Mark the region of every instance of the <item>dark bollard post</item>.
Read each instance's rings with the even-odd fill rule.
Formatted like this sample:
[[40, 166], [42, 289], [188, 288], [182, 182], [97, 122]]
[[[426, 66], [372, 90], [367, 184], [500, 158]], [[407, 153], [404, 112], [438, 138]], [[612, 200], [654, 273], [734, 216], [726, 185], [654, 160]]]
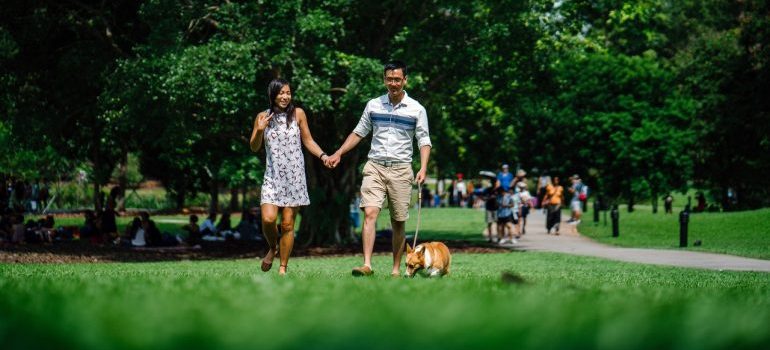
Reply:
[[618, 207], [616, 204], [613, 208], [611, 212], [612, 226], [612, 237], [618, 237], [619, 235], [619, 212]]
[[598, 224], [599, 220], [599, 212], [600, 210], [598, 202], [595, 200], [593, 203], [594, 212], [593, 213], [593, 219], [594, 223]]
[[605, 210], [607, 209], [603, 210], [603, 220], [604, 226], [607, 226], [607, 210]]
[[688, 243], [688, 228], [689, 216], [689, 212], [685, 210], [681, 211], [679, 216], [680, 230], [680, 247], [687, 247]]

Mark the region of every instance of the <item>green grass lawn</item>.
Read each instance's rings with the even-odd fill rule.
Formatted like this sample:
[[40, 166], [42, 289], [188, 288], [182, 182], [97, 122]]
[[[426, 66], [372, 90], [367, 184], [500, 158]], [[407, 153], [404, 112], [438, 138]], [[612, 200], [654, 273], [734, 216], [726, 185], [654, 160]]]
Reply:
[[[719, 213], [695, 213], [690, 215], [688, 235], [689, 247], [686, 249], [730, 254], [770, 260], [770, 225], [767, 220], [770, 216], [770, 208], [752, 211]], [[678, 211], [668, 215], [662, 213], [652, 214], [650, 210], [637, 210], [630, 214], [621, 207], [620, 214], [619, 237], [613, 239], [611, 223], [604, 224], [602, 220], [599, 225], [593, 224], [593, 211], [584, 216], [579, 229], [582, 234], [604, 243], [630, 247], [667, 248], [679, 248], [679, 224]], [[702, 240], [702, 246], [698, 247], [692, 245], [697, 240]]]
[[[276, 271], [261, 273], [257, 260], [239, 260], [90, 264], [0, 264], [0, 343], [3, 349], [59, 348], [64, 349], [191, 349], [292, 348], [379, 349], [410, 348], [453, 349], [482, 348], [597, 348], [601, 349], [638, 348], [717, 349], [721, 348], [770, 348], [770, 273], [708, 271], [643, 265], [548, 253], [515, 252], [499, 254], [453, 254], [452, 276], [442, 279], [395, 279], [388, 277], [390, 255], [374, 256], [375, 274], [372, 278], [351, 278], [349, 269], [361, 263], [361, 256], [325, 258], [292, 258], [287, 278], [278, 278]], [[483, 211], [464, 209], [425, 209], [422, 213], [421, 238], [482, 240]], [[158, 216], [153, 219], [173, 229], [186, 220], [186, 216]], [[523, 276], [525, 284], [504, 284], [500, 275], [506, 271]], [[406, 229], [412, 233], [417, 220], [414, 210]], [[377, 225], [381, 229], [389, 226], [386, 210]], [[623, 212], [622, 221], [634, 217]]]
[[[261, 273], [255, 260], [188, 262], [42, 265], [0, 265], [0, 339], [4, 349], [56, 348], [61, 349], [174, 349], [207, 348], [229, 349], [252, 348], [269, 349], [288, 348], [383, 349], [406, 348], [457, 349], [480, 348], [597, 348], [601, 349], [668, 348], [687, 349], [766, 348], [770, 345], [770, 273], [722, 272], [649, 266], [546, 253], [509, 253], [505, 254], [454, 254], [452, 275], [443, 279], [393, 279], [388, 276], [390, 257], [384, 254], [374, 257], [375, 277], [351, 278], [350, 268], [360, 263], [360, 257], [317, 258], [297, 258], [290, 260], [290, 275], [281, 279], [275, 272]], [[502, 271], [515, 272], [524, 278], [525, 284], [508, 284], [501, 281]]]
[[[421, 219], [419, 235], [420, 240], [456, 240], [483, 241], [482, 231], [486, 226], [485, 221], [485, 212], [480, 210], [461, 208], [424, 208], [421, 213]], [[407, 234], [413, 234], [417, 225], [417, 209], [411, 209], [409, 219], [406, 224], [406, 230]], [[384, 209], [378, 217], [377, 228], [382, 229], [390, 227], [390, 215], [388, 210]]]

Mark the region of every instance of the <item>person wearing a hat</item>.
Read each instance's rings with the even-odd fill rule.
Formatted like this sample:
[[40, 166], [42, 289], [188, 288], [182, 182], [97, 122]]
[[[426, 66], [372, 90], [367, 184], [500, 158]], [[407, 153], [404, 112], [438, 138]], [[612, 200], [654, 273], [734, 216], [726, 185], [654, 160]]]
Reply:
[[528, 191], [526, 181], [521, 181], [517, 183], [514, 198], [514, 200], [517, 204], [517, 214], [515, 214], [519, 220], [518, 219], [517, 225], [517, 229], [518, 235], [522, 235], [526, 233], [526, 219], [529, 213], [530, 205], [531, 195]]
[[522, 169], [518, 169], [520, 170], [517, 170], [516, 175], [512, 181], [511, 183], [511, 187], [513, 187], [515, 192], [519, 192], [520, 190], [519, 186], [518, 185], [519, 183], [524, 182], [526, 186], [526, 173], [527, 172]]
[[496, 187], [502, 187], [504, 191], [508, 191], [512, 185], [513, 180], [514, 178], [513, 174], [509, 172], [509, 168], [508, 164], [503, 164], [501, 170], [497, 175]]

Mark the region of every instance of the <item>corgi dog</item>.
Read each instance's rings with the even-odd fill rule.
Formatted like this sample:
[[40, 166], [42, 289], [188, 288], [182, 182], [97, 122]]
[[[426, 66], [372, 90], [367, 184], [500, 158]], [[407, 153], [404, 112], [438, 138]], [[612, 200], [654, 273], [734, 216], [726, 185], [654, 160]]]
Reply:
[[438, 242], [430, 242], [417, 245], [414, 249], [407, 243], [406, 272], [407, 277], [413, 277], [418, 272], [422, 272], [426, 275], [431, 277], [436, 276], [443, 276], [449, 274], [450, 270], [451, 257], [449, 249], [444, 243]]

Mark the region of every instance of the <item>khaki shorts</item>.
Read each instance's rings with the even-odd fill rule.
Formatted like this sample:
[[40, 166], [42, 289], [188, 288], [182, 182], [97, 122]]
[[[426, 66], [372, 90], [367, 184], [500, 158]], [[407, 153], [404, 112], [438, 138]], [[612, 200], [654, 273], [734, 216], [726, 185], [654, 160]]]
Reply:
[[406, 221], [409, 216], [408, 210], [410, 205], [412, 187], [414, 180], [414, 175], [410, 163], [398, 164], [388, 167], [368, 161], [363, 168], [363, 179], [361, 189], [361, 208], [370, 207], [376, 207], [381, 209], [387, 195], [391, 219], [395, 221]]
[[496, 223], [498, 219], [497, 212], [496, 210], [486, 210], [486, 222], [487, 224]]

